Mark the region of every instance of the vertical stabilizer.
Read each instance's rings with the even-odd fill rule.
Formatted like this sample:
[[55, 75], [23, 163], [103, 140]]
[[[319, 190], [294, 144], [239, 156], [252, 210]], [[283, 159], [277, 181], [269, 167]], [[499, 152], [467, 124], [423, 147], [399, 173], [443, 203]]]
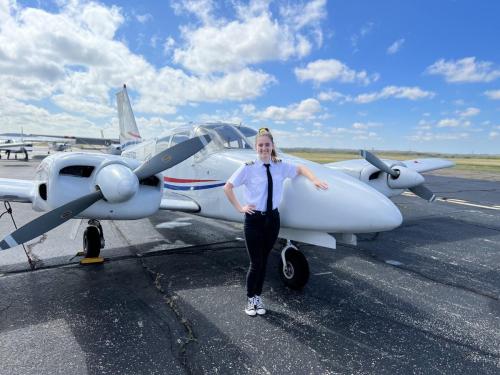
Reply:
[[117, 98], [117, 105], [119, 121], [120, 133], [120, 143], [123, 145], [129, 143], [134, 143], [141, 142], [142, 140], [137, 127], [132, 109], [126, 88], [126, 85], [124, 85], [122, 90], [116, 94]]

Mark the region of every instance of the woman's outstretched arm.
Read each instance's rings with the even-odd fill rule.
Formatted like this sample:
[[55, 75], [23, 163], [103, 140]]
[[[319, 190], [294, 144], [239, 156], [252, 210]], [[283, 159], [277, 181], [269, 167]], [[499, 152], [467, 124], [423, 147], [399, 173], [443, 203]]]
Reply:
[[324, 190], [328, 189], [328, 183], [324, 181], [319, 180], [313, 173], [310, 169], [303, 165], [298, 165], [297, 170], [298, 170], [298, 174], [300, 174], [304, 176], [310, 180], [317, 188]]

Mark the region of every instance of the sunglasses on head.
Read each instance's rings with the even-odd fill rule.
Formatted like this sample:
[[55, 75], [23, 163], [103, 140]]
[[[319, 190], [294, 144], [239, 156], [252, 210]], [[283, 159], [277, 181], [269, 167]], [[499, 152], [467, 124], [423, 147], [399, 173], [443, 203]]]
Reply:
[[260, 135], [268, 133], [270, 133], [269, 129], [267, 127], [263, 127], [258, 130], [258, 134]]

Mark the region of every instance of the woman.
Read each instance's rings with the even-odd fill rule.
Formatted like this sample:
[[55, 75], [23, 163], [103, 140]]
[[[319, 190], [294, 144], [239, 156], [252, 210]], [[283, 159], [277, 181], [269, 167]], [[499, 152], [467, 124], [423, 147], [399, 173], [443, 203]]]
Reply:
[[[283, 183], [286, 178], [293, 178], [299, 175], [304, 175], [319, 189], [328, 189], [327, 183], [321, 181], [305, 166], [291, 164], [278, 160], [272, 135], [268, 128], [260, 128], [256, 138], [255, 145], [258, 158], [241, 166], [229, 179], [223, 188], [229, 200], [238, 211], [245, 214], [244, 230], [246, 246], [250, 260], [249, 268], [246, 281], [247, 287], [247, 305], [244, 312], [249, 316], [262, 315], [266, 313], [261, 296], [268, 256], [273, 247], [278, 235], [280, 227], [280, 216], [277, 208], [281, 202]], [[245, 204], [241, 205], [234, 193], [233, 188], [241, 185], [245, 185]]]

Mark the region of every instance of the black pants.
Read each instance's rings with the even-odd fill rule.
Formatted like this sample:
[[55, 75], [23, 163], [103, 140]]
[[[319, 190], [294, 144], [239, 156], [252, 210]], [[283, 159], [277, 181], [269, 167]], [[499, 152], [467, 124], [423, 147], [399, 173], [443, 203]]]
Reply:
[[244, 230], [246, 247], [250, 260], [249, 269], [247, 275], [247, 296], [250, 297], [261, 294], [263, 286], [266, 270], [268, 256], [276, 241], [280, 228], [280, 218], [278, 210], [276, 209], [269, 213], [264, 215], [259, 212], [252, 214], [245, 214]]

